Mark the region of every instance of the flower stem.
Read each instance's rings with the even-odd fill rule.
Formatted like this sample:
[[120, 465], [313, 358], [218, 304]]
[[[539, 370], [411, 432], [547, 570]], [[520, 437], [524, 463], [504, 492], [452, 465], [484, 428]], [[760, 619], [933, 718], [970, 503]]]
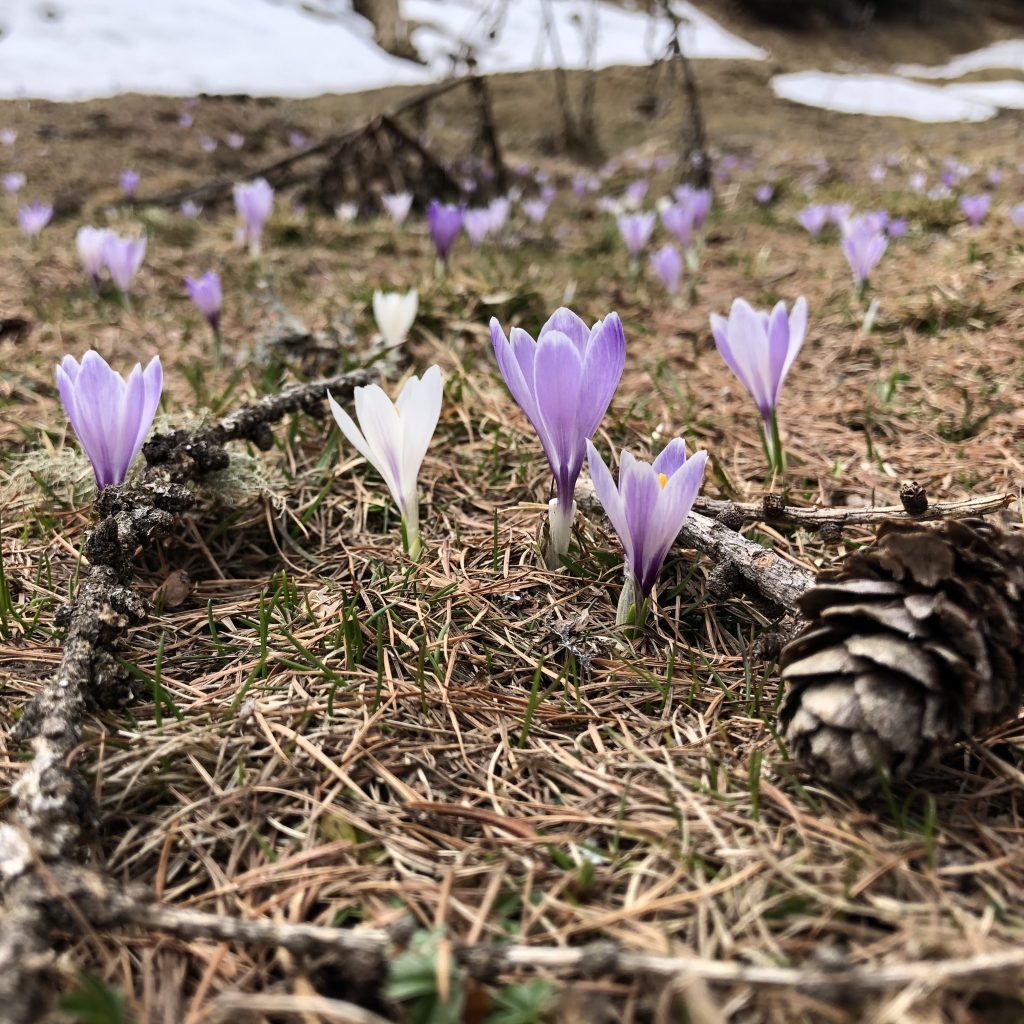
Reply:
[[563, 557], [568, 554], [574, 515], [576, 510], [575, 501], [571, 502], [567, 505], [556, 497], [549, 502], [548, 527], [547, 534], [544, 540], [541, 553], [545, 566], [552, 570], [559, 568]]
[[403, 547], [410, 560], [417, 561], [423, 549], [422, 540], [417, 521], [409, 517], [402, 517], [401, 532]]
[[775, 476], [784, 477], [787, 463], [785, 451], [782, 444], [779, 432], [776, 410], [773, 409], [769, 417], [764, 419], [762, 440], [765, 453], [771, 473]]
[[638, 635], [643, 628], [648, 614], [650, 603], [649, 598], [640, 599], [635, 578], [628, 573], [617, 606], [616, 625], [623, 627], [626, 634], [632, 638]]

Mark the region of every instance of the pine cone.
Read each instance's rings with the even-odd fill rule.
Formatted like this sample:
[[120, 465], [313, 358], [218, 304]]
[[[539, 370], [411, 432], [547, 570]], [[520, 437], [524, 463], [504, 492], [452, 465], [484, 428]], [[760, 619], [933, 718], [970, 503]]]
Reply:
[[884, 526], [874, 544], [851, 555], [839, 571], [823, 574], [799, 602], [809, 625], [781, 652], [780, 667], [787, 689], [781, 710], [781, 726], [793, 754], [824, 782], [862, 797], [877, 789], [881, 778], [902, 779], [960, 739], [1017, 716], [1024, 701], [1024, 535], [1005, 533], [982, 520], [946, 521], [936, 528], [912, 523]]

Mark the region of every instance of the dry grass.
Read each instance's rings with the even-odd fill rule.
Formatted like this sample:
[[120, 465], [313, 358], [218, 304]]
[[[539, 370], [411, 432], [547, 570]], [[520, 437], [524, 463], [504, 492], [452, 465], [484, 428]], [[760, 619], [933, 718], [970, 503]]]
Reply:
[[[703, 586], [711, 564], [678, 551], [661, 578], [658, 614], [643, 641], [626, 645], [613, 628], [620, 569], [617, 543], [599, 523], [582, 523], [577, 558], [558, 574], [537, 570], [533, 546], [549, 478], [537, 445], [495, 372], [485, 326], [492, 313], [534, 330], [565, 295], [588, 320], [617, 308], [627, 328], [628, 369], [597, 443], [646, 450], [679, 432], [714, 453], [706, 493], [750, 500], [765, 490], [754, 412], [713, 350], [706, 316], [740, 294], [759, 304], [806, 294], [812, 312], [810, 337], [789, 381], [780, 413], [791, 458], [792, 501], [893, 502], [901, 478], [917, 477], [936, 499], [1015, 487], [1022, 475], [1019, 351], [1024, 250], [999, 209], [982, 229], [935, 229], [956, 216], [938, 204], [914, 203], [911, 237], [894, 244], [878, 272], [879, 326], [865, 337], [838, 245], [813, 241], [791, 223], [810, 141], [783, 153], [738, 132], [737, 144], [751, 146], [756, 169], [720, 196], [693, 305], [632, 278], [607, 223], [562, 194], [544, 238], [529, 231], [475, 258], [461, 244], [449, 279], [435, 279], [424, 233], [277, 213], [260, 276], [230, 246], [229, 220], [148, 219], [151, 253], [131, 312], [90, 295], [78, 279], [70, 219], [50, 227], [34, 249], [4, 226], [0, 315], [27, 314], [36, 324], [29, 340], [0, 339], [0, 427], [6, 480], [28, 452], [39, 483], [3, 509], [3, 565], [18, 619], [4, 619], [0, 658], [7, 725], [60, 658], [53, 614], [73, 588], [90, 502], [87, 468], [63, 454], [73, 444], [51, 386], [52, 363], [92, 345], [122, 364], [159, 350], [167, 371], [166, 414], [175, 422], [280, 387], [295, 369], [255, 342], [265, 324], [267, 282], [311, 326], [339, 325], [336, 367], [358, 364], [370, 331], [366, 301], [374, 286], [421, 287], [421, 315], [408, 349], [410, 368], [440, 362], [446, 377], [446, 408], [422, 475], [426, 553], [417, 566], [402, 560], [397, 525], [380, 484], [332, 429], [303, 419], [287, 425], [245, 500], [237, 488], [183, 521], [174, 544], [140, 554], [138, 586], [150, 594], [177, 568], [197, 581], [185, 603], [154, 615], [123, 651], [139, 684], [134, 702], [92, 722], [82, 759], [102, 822], [87, 855], [123, 882], [144, 885], [166, 903], [248, 918], [381, 927], [411, 914], [421, 929], [445, 928], [453, 939], [561, 945], [607, 936], [632, 949], [769, 964], [884, 964], [1015, 949], [1024, 929], [1023, 727], [950, 755], [933, 773], [865, 808], [824, 790], [790, 764], [775, 737], [775, 667], [755, 653], [775, 614], [741, 596], [713, 600]], [[164, 1024], [216, 1020], [221, 995], [234, 1000], [220, 1020], [340, 1020], [310, 998], [315, 993], [409, 1020], [449, 1020], [391, 1008], [355, 972], [268, 952], [137, 934], [91, 934], [67, 944], [65, 987], [83, 967], [123, 994], [133, 1020]], [[917, 986], [885, 995], [716, 988], [663, 995], [646, 983], [602, 977], [550, 989], [548, 1020], [977, 1022], [1024, 1020], [1024, 986]], [[91, 135], [31, 146], [29, 180], [75, 171], [89, 189], [110, 183], [123, 158]], [[215, 370], [204, 331], [181, 293], [180, 276], [216, 266], [225, 274], [227, 368]], [[837, 544], [762, 528], [764, 541], [808, 568], [831, 563], [866, 533]], [[543, 1001], [507, 977], [489, 990], [466, 986], [465, 1021], [544, 1019], [488, 1016], [492, 996]], [[906, 194], [835, 181], [825, 193], [866, 206], [906, 204]], [[751, 184], [776, 173], [791, 190], [770, 212], [752, 207]], [[865, 157], [837, 131], [831, 156], [864, 182]], [[991, 126], [976, 126], [971, 161], [1008, 150]], [[160, 126], [131, 136], [136, 157], [168, 146]], [[210, 105], [210, 118], [232, 115], [258, 135], [260, 110]], [[963, 126], [933, 139], [937, 157], [969, 133]], [[875, 150], [898, 149], [894, 128], [875, 126]], [[17, 775], [21, 753], [0, 745], [7, 776]], [[67, 128], [78, 115], [53, 108]]]

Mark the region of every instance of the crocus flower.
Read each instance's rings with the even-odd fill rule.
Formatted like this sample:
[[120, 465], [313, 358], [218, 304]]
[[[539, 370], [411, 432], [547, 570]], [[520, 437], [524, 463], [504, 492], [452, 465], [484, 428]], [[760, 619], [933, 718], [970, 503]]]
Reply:
[[213, 153], [218, 147], [218, 141], [210, 136], [202, 136], [199, 141], [200, 148], [206, 153], [209, 154]]
[[511, 202], [509, 198], [505, 196], [501, 196], [493, 198], [487, 207], [490, 217], [490, 232], [497, 235], [505, 226], [507, 222], [511, 206]]
[[764, 183], [757, 187], [754, 194], [756, 202], [761, 205], [766, 205], [771, 202], [774, 197], [775, 193], [774, 187], [768, 183]]
[[1024, 228], [1024, 203], [1020, 203], [1011, 208], [1009, 212], [1009, 217], [1016, 228]]
[[420, 378], [413, 376], [405, 383], [394, 404], [377, 384], [355, 388], [354, 397], [358, 426], [328, 392], [328, 399], [332, 413], [341, 431], [382, 477], [400, 511], [405, 549], [412, 559], [418, 557], [423, 545], [420, 537], [417, 477], [439, 419], [442, 400], [442, 387], [440, 367], [431, 366]]
[[989, 185], [994, 188], [999, 187], [1003, 181], [1003, 172], [996, 168], [992, 168], [987, 174], [986, 179]]
[[971, 196], [965, 195], [960, 198], [959, 204], [960, 208], [970, 225], [977, 226], [986, 218], [991, 202], [991, 196], [985, 193]]
[[617, 218], [618, 229], [629, 253], [633, 259], [637, 259], [647, 244], [655, 227], [656, 215], [652, 212], [641, 212], [639, 213], [622, 213]]
[[23, 233], [31, 238], [36, 237], [51, 220], [53, 213], [53, 206], [35, 201], [18, 209], [18, 222]]
[[885, 227], [885, 231], [888, 236], [893, 239], [904, 237], [908, 230], [908, 221], [904, 218], [894, 218], [889, 221]]
[[664, 284], [666, 289], [670, 294], [674, 295], [678, 292], [683, 272], [683, 262], [677, 247], [669, 243], [663, 246], [652, 254], [650, 262], [652, 269]]
[[854, 218], [844, 226], [841, 246], [851, 268], [858, 291], [863, 292], [866, 288], [871, 272], [880, 260], [888, 245], [888, 238], [877, 229], [870, 219]]
[[492, 229], [493, 218], [489, 208], [481, 208], [479, 209], [468, 209], [465, 213], [463, 220], [463, 227], [471, 245], [475, 248], [479, 247]]
[[238, 183], [234, 187], [234, 203], [242, 225], [243, 238], [248, 242], [251, 258], [256, 259], [260, 256], [262, 235], [266, 223], [272, 212], [274, 200], [274, 190], [265, 179], [259, 178], [247, 184]]
[[387, 346], [392, 347], [400, 345], [404, 342], [416, 316], [418, 305], [418, 291], [414, 289], [404, 293], [375, 290], [372, 302], [374, 317], [378, 328]]
[[350, 202], [342, 202], [336, 205], [334, 209], [335, 217], [340, 221], [344, 223], [350, 223], [355, 220], [359, 212], [359, 208], [358, 203], [349, 201]]
[[4, 190], [11, 193], [15, 193], [24, 187], [27, 179], [24, 173], [18, 172], [12, 172], [3, 176], [2, 181]]
[[136, 193], [141, 177], [137, 171], [131, 169], [127, 169], [121, 173], [119, 181], [121, 190], [125, 198], [129, 200], [133, 199]]
[[663, 208], [661, 212], [661, 218], [664, 226], [677, 240], [683, 249], [688, 249], [692, 246], [694, 227], [692, 212], [690, 208], [678, 203], [674, 203]]
[[876, 163], [869, 169], [869, 177], [872, 182], [879, 184], [885, 180], [887, 173], [887, 168], [882, 164]]
[[773, 472], [784, 472], [785, 460], [778, 429], [776, 410], [783, 383], [804, 341], [807, 323], [807, 304], [805, 298], [799, 297], [788, 314], [784, 302], [777, 303], [771, 313], [755, 310], [743, 299], [734, 300], [727, 320], [718, 314], [712, 314], [710, 318], [713, 336], [719, 353], [755, 401], [763, 423], [765, 449]]
[[80, 444], [92, 464], [98, 489], [122, 483], [152, 424], [162, 390], [162, 370], [159, 357], [155, 355], [144, 369], [137, 363], [127, 380], [109, 366], [97, 352], [90, 350], [85, 353], [80, 364], [68, 354], [56, 368], [56, 381], [63, 405]]
[[549, 318], [534, 341], [526, 331], [515, 327], [507, 338], [496, 318], [490, 320], [491, 339], [500, 371], [512, 395], [536, 431], [555, 479], [556, 496], [549, 504], [549, 535], [543, 553], [546, 564], [554, 569], [568, 551], [574, 510], [574, 489], [585, 455], [585, 441], [594, 435], [608, 407], [621, 376], [625, 358], [625, 339], [619, 316], [613, 312], [589, 328], [574, 312], [562, 307]]
[[814, 236], [818, 236], [829, 221], [829, 207], [821, 204], [812, 204], [799, 212], [796, 217], [798, 223]]
[[407, 217], [411, 209], [413, 201], [413, 196], [409, 191], [381, 196], [382, 207], [393, 222], [397, 225], [401, 225]]
[[617, 623], [623, 625], [642, 626], [648, 601], [664, 562], [692, 507], [700, 488], [708, 455], [702, 450], [687, 459], [684, 439], [674, 438], [651, 464], [638, 460], [628, 451], [621, 451], [618, 485], [590, 439], [586, 443], [588, 465], [596, 494], [622, 543], [626, 562], [627, 582], [618, 608]]
[[178, 125], [184, 129], [190, 129], [194, 124], [194, 118], [192, 114], [187, 111], [183, 111], [178, 118]]
[[219, 322], [223, 296], [220, 276], [214, 271], [207, 271], [197, 279], [185, 276], [185, 286], [187, 293], [209, 324], [215, 338], [219, 337]]
[[648, 182], [643, 179], [638, 179], [627, 186], [624, 193], [623, 200], [625, 206], [629, 209], [637, 209], [643, 201], [648, 191]]
[[202, 213], [202, 207], [193, 200], [187, 199], [180, 204], [180, 211], [183, 216], [190, 219], [195, 219]]
[[464, 215], [464, 206], [455, 204], [446, 204], [432, 199], [427, 208], [427, 217], [429, 229], [437, 251], [438, 256], [443, 263], [447, 264], [451, 249], [461, 229]]
[[300, 130], [290, 130], [287, 136], [288, 146], [299, 149], [303, 149], [307, 147], [310, 141], [308, 136]]
[[76, 234], [76, 246], [83, 269], [94, 285], [98, 285], [102, 273], [105, 266], [104, 257], [104, 248], [107, 237], [111, 234], [110, 229], [103, 229], [90, 226], [81, 226]]
[[921, 172], [916, 172], [910, 176], [908, 183], [911, 190], [919, 194], [924, 192], [927, 186], [927, 176]]
[[542, 223], [546, 216], [550, 204], [542, 198], [524, 200], [520, 205], [524, 213], [533, 224], [538, 225]]
[[672, 191], [677, 203], [689, 209], [693, 226], [698, 229], [702, 228], [708, 217], [712, 204], [713, 196], [710, 189], [695, 188], [689, 185], [682, 185]]
[[131, 289], [132, 283], [143, 261], [146, 252], [147, 240], [145, 236], [134, 238], [123, 238], [109, 231], [102, 245], [103, 262], [114, 284], [123, 295], [127, 296]]
[[0, 130], [0, 144], [7, 146], [13, 146], [17, 138], [17, 131], [10, 129]]
[[234, 150], [239, 150], [245, 145], [245, 136], [240, 133], [232, 132], [226, 137], [225, 141], [228, 147]]
[[852, 204], [848, 203], [835, 203], [826, 205], [827, 217], [828, 221], [841, 229], [845, 223], [849, 220], [852, 214], [853, 208]]

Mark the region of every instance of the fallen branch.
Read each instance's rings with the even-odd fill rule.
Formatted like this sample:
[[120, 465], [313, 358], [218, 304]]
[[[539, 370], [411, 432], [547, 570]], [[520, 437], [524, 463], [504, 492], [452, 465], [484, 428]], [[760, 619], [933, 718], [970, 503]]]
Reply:
[[876, 526], [892, 522], [919, 522], [980, 517], [996, 513], [1006, 508], [1017, 499], [1017, 494], [1007, 493], [929, 504], [920, 514], [910, 514], [903, 505], [856, 508], [810, 508], [784, 504], [776, 494], [757, 502], [742, 503], [699, 497], [694, 504], [694, 510], [734, 528], [746, 523], [765, 522], [774, 525], [795, 526], [826, 533], [857, 525]]
[[[1018, 979], [1024, 967], [1024, 949], [1016, 948], [962, 958], [872, 965], [794, 966], [759, 965], [698, 957], [670, 956], [628, 950], [606, 940], [575, 947], [485, 943], [453, 946], [454, 957], [469, 974], [483, 982], [493, 982], [500, 974], [543, 971], [565, 979], [602, 977], [651, 978], [665, 982], [689, 977], [720, 985], [740, 985], [808, 992], [837, 1001], [916, 984], [933, 990]], [[201, 940], [283, 949], [298, 957], [329, 957], [364, 978], [375, 970], [382, 981], [389, 961], [409, 933], [382, 929], [342, 929], [324, 926], [241, 919], [162, 905], [129, 896], [93, 874], [76, 869], [56, 879], [65, 899], [72, 899], [93, 925], [138, 927], [190, 941]]]
[[122, 700], [127, 677], [114, 651], [129, 628], [145, 620], [148, 602], [132, 589], [132, 564], [136, 551], [171, 533], [175, 515], [193, 507], [196, 499], [186, 484], [229, 465], [230, 456], [223, 446], [232, 440], [247, 440], [264, 450], [272, 445], [271, 425], [298, 409], [321, 416], [327, 389], [346, 397], [369, 376], [360, 372], [292, 387], [239, 410], [210, 427], [193, 432], [179, 431], [156, 436], [143, 448], [148, 465], [137, 482], [104, 489], [96, 499], [97, 524], [86, 537], [84, 552], [88, 567], [66, 621], [63, 655], [53, 680], [28, 704], [10, 737], [13, 744], [30, 744], [34, 756], [10, 790], [14, 805], [8, 821], [0, 825], [0, 877], [5, 883], [4, 927], [0, 936], [0, 1021], [27, 1024], [41, 1019], [48, 994], [43, 983], [54, 961], [49, 941], [52, 903], [44, 875], [76, 859], [93, 820], [91, 797], [74, 764], [83, 721], [89, 709]]

